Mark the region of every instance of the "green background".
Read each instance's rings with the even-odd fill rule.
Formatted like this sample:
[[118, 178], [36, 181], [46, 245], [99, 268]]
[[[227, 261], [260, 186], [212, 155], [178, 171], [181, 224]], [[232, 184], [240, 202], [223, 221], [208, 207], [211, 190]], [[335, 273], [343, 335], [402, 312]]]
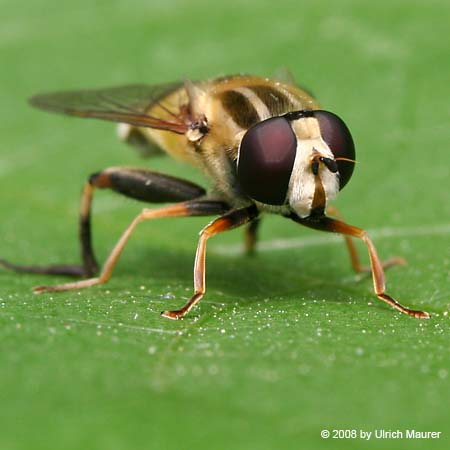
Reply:
[[[242, 232], [236, 231], [212, 239], [208, 256], [208, 293], [197, 309], [180, 322], [159, 318], [160, 310], [181, 306], [190, 295], [197, 234], [208, 219], [165, 220], [142, 224], [128, 245], [109, 284], [78, 292], [34, 296], [30, 287], [62, 280], [0, 272], [0, 450], [33, 449], [273, 449], [450, 448], [449, 411], [449, 310], [450, 226], [448, 129], [449, 125], [449, 1], [381, 1], [375, 6], [359, 1], [163, 1], [50, 1], [17, 2], [1, 0], [0, 5], [0, 213], [0, 256], [21, 263], [77, 262], [77, 212], [80, 189], [88, 174], [112, 165], [142, 165], [199, 181], [203, 178], [192, 169], [164, 158], [145, 160], [116, 140], [112, 124], [47, 115], [27, 107], [25, 99], [38, 91], [205, 78], [237, 72], [271, 75], [280, 67], [289, 67], [300, 84], [307, 86], [327, 108], [344, 117], [356, 141], [358, 163], [353, 178], [336, 202], [349, 222], [370, 230], [382, 258], [401, 253], [410, 264], [388, 271], [388, 292], [405, 304], [432, 312], [432, 321], [413, 320], [390, 309], [374, 298], [370, 279], [352, 274], [344, 246], [328, 235], [305, 229], [278, 217], [267, 217], [261, 228], [261, 252], [253, 259], [241, 253]], [[106, 191], [95, 196], [94, 230], [95, 244], [101, 261], [142, 205]], [[321, 439], [321, 429], [442, 431], [438, 440]]]

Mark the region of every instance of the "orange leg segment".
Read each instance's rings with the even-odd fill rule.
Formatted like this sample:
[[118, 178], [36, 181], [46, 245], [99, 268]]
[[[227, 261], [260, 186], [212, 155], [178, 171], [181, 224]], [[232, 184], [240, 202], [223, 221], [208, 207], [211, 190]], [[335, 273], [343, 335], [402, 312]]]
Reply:
[[[350, 258], [351, 264], [354, 271], [358, 273], [370, 273], [372, 270], [370, 266], [365, 266], [361, 264], [357, 249], [355, 244], [351, 236], [347, 235], [343, 235]], [[406, 260], [402, 257], [398, 256], [394, 256], [382, 262], [383, 269], [387, 269], [396, 265], [406, 265]], [[327, 208], [327, 212], [331, 215], [342, 221], [343, 219], [341, 213], [333, 206]]]
[[84, 288], [107, 282], [110, 278], [121, 253], [133, 232], [139, 223], [152, 219], [175, 217], [200, 216], [222, 214], [226, 209], [226, 205], [222, 202], [202, 200], [194, 200], [189, 202], [180, 203], [156, 209], [143, 209], [130, 224], [125, 230], [111, 252], [104, 265], [99, 276], [73, 282], [49, 286], [39, 286], [33, 289], [35, 293], [62, 291]]
[[417, 310], [413, 310], [402, 305], [385, 292], [385, 277], [383, 269], [383, 265], [380, 260], [375, 247], [371, 240], [363, 229], [347, 224], [339, 220], [333, 219], [325, 216], [316, 218], [301, 218], [292, 214], [291, 218], [297, 222], [308, 227], [322, 231], [335, 232], [343, 235], [347, 237], [355, 237], [363, 240], [367, 247], [370, 260], [374, 291], [378, 298], [404, 314], [417, 318], [423, 318], [427, 319], [431, 316], [426, 312]]
[[257, 217], [258, 211], [254, 205], [244, 209], [234, 210], [215, 220], [208, 225], [201, 231], [195, 259], [194, 272], [194, 293], [190, 300], [179, 310], [167, 311], [162, 312], [161, 315], [167, 318], [174, 319], [179, 319], [186, 315], [201, 299], [205, 293], [206, 289], [206, 283], [205, 279], [206, 271], [206, 244], [208, 239], [213, 236], [222, 232], [236, 228], [248, 222]]

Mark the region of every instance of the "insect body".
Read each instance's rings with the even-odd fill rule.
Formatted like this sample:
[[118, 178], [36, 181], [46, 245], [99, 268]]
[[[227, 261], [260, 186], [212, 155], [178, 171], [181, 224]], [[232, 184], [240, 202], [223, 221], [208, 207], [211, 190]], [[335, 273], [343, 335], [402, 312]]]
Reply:
[[[193, 297], [180, 310], [162, 312], [165, 317], [177, 320], [189, 312], [205, 293], [206, 241], [216, 234], [247, 224], [246, 240], [247, 250], [252, 251], [256, 240], [256, 230], [262, 213], [276, 213], [313, 229], [344, 234], [355, 271], [371, 271], [377, 297], [403, 313], [419, 318], [429, 318], [428, 313], [404, 307], [386, 293], [383, 268], [404, 261], [398, 257], [381, 264], [373, 243], [364, 231], [327, 215], [328, 204], [347, 183], [353, 172], [355, 156], [354, 143], [346, 124], [333, 113], [321, 109], [314, 98], [296, 85], [253, 76], [230, 76], [203, 82], [189, 82], [157, 86], [135, 85], [116, 88], [44, 94], [32, 98], [30, 103], [40, 108], [81, 117], [89, 117], [120, 122], [119, 130], [121, 137], [151, 152], [157, 148], [204, 171], [212, 181], [213, 188], [208, 192], [196, 184], [170, 176], [139, 168], [108, 168], [89, 177], [82, 194], [80, 218], [81, 265], [41, 266], [20, 266], [1, 260], [1, 265], [17, 271], [76, 276], [86, 279], [57, 285], [36, 287], [35, 292], [59, 291], [82, 288], [106, 282], [110, 277], [121, 252], [136, 226], [143, 221], [156, 218], [219, 215], [201, 231], [195, 260]], [[136, 199], [152, 203], [173, 203], [156, 209], [144, 208], [126, 229], [99, 272], [91, 241], [91, 204], [94, 190], [110, 189]], [[352, 237], [363, 239], [368, 249], [371, 267], [365, 268], [360, 265]]]

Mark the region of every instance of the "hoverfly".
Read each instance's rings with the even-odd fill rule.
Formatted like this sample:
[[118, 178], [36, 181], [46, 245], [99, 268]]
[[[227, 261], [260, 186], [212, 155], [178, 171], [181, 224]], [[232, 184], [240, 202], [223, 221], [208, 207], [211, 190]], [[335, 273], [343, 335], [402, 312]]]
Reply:
[[[163, 317], [178, 319], [184, 316], [198, 303], [205, 293], [205, 269], [207, 240], [217, 234], [246, 224], [246, 248], [250, 252], [254, 249], [260, 216], [264, 213], [278, 214], [310, 228], [344, 235], [354, 270], [372, 272], [375, 296], [403, 313], [418, 318], [430, 318], [428, 313], [404, 307], [385, 292], [384, 267], [402, 263], [402, 258], [393, 258], [382, 264], [372, 242], [364, 230], [329, 216], [328, 204], [349, 181], [354, 168], [355, 150], [351, 134], [343, 120], [333, 113], [320, 108], [316, 100], [305, 90], [293, 83], [252, 76], [235, 75], [199, 82], [187, 82], [154, 86], [134, 85], [114, 88], [54, 93], [38, 95], [30, 100], [32, 105], [42, 109], [75, 116], [108, 120], [118, 122], [120, 135], [129, 142], [153, 152], [159, 149], [204, 171], [214, 186], [208, 191], [194, 183], [143, 168], [109, 167], [90, 176], [85, 184], [81, 200], [79, 227], [82, 263], [78, 265], [38, 266], [21, 266], [2, 260], [2, 266], [18, 271], [73, 276], [85, 279], [56, 285], [35, 287], [36, 293], [79, 289], [103, 283], [110, 278], [121, 252], [138, 224], [149, 219], [194, 216], [219, 216], [201, 230], [194, 265], [194, 293], [190, 300], [178, 310], [162, 312]], [[93, 194], [96, 189], [110, 189], [131, 198], [151, 203], [167, 203], [171, 204], [153, 209], [144, 208], [130, 223], [112, 250], [100, 271], [94, 253], [91, 238], [91, 207]], [[370, 267], [361, 266], [352, 238], [362, 239], [368, 248]]]

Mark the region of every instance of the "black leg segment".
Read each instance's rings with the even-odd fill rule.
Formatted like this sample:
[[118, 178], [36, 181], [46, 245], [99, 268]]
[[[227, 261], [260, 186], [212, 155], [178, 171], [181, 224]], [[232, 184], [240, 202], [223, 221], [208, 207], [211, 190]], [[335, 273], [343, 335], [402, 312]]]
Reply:
[[125, 230], [110, 253], [98, 277], [93, 277], [78, 281], [50, 286], [38, 286], [33, 290], [37, 293], [59, 291], [84, 288], [107, 282], [111, 276], [114, 268], [126, 244], [136, 228], [143, 221], [166, 218], [183, 217], [202, 216], [222, 214], [230, 209], [226, 203], [220, 201], [204, 200], [199, 199], [191, 201], [177, 203], [172, 205], [164, 206], [154, 209], [150, 209], [144, 208], [135, 218]]
[[[189, 181], [140, 168], [130, 168], [112, 167], [90, 176], [84, 187], [81, 199], [79, 225], [79, 236], [81, 251], [82, 264], [74, 265], [28, 266], [19, 265], [0, 259], [0, 266], [18, 272], [37, 273], [53, 275], [62, 275], [74, 277], [91, 277], [100, 270], [96, 260], [92, 244], [91, 212], [92, 208], [93, 193], [96, 188], [105, 189], [110, 189], [121, 194], [134, 199], [151, 203], [167, 203], [188, 201], [204, 196], [206, 192], [203, 188]], [[216, 204], [211, 209], [211, 214], [216, 214], [217, 202], [212, 202]], [[208, 201], [202, 203], [202, 207], [208, 208]], [[220, 213], [230, 208], [224, 206]]]
[[138, 200], [150, 203], [172, 203], [185, 201], [200, 197], [206, 193], [203, 188], [191, 182], [167, 175], [139, 168], [127, 168], [113, 167], [92, 175], [88, 181], [92, 185], [101, 188], [109, 188], [128, 197]]
[[248, 224], [245, 229], [245, 250], [248, 255], [254, 255], [258, 237], [258, 231], [261, 220], [258, 216]]

